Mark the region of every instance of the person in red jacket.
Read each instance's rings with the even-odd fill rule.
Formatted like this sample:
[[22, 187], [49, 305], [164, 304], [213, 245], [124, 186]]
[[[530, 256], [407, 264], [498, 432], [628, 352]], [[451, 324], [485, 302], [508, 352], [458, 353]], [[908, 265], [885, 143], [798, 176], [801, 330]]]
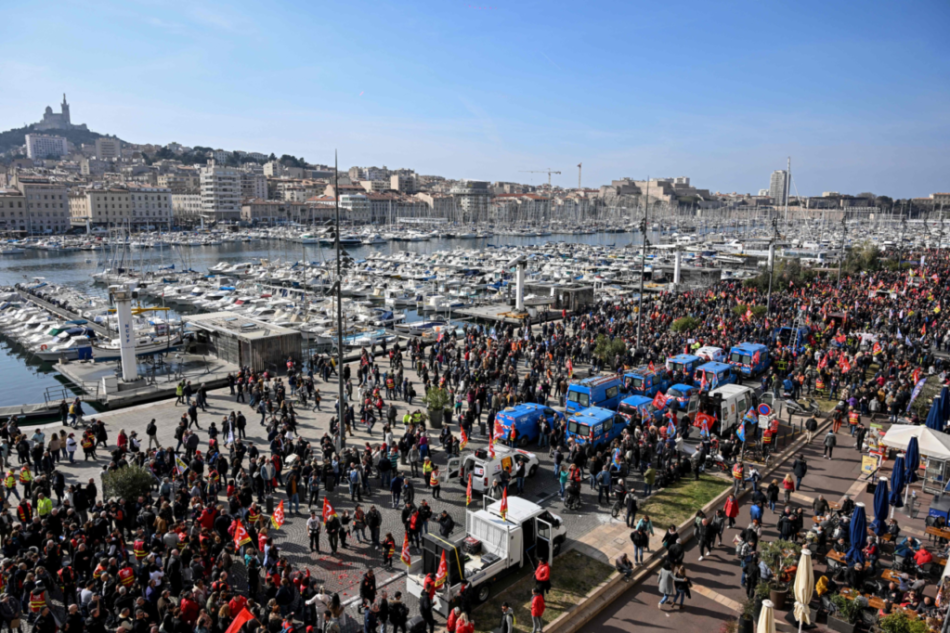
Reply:
[[465, 613], [462, 613], [459, 617], [457, 621], [456, 629], [455, 633], [474, 633], [474, 624], [471, 622], [469, 620]]
[[738, 515], [739, 509], [739, 505], [734, 494], [730, 494], [726, 500], [724, 507], [725, 514], [729, 521], [729, 527], [732, 528], [735, 524], [735, 520]]
[[551, 584], [550, 579], [550, 567], [547, 561], [541, 560], [539, 563], [535, 573], [536, 585], [542, 596], [547, 592], [550, 591]]
[[457, 633], [458, 619], [461, 612], [460, 608], [455, 607], [449, 614], [446, 625], [446, 629], [448, 633]]
[[919, 567], [929, 563], [933, 562], [933, 557], [931, 553], [925, 548], [922, 547], [915, 553], [914, 558], [915, 564]]
[[192, 592], [188, 590], [182, 598], [180, 605], [181, 617], [183, 621], [192, 626], [194, 626], [200, 613], [200, 607], [196, 601]]
[[533, 597], [531, 603], [531, 613], [533, 626], [532, 633], [542, 633], [543, 629], [543, 622], [542, 617], [545, 610], [545, 600], [538, 588], [533, 588]]

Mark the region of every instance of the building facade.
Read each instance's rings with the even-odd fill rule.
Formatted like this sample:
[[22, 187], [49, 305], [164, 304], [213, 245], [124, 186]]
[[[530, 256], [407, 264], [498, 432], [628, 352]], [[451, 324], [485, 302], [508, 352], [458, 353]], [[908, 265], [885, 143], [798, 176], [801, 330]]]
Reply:
[[130, 187], [131, 217], [131, 224], [135, 226], [144, 227], [148, 226], [157, 228], [170, 226], [172, 222], [172, 201], [170, 189], [154, 187]]
[[101, 137], [95, 140], [96, 158], [102, 161], [114, 161], [121, 159], [121, 147], [118, 139]]
[[70, 228], [69, 215], [69, 205], [66, 186], [62, 183], [50, 180], [49, 178], [23, 175], [15, 171], [10, 183], [25, 196], [27, 214], [26, 231], [31, 234], [60, 233]]
[[56, 158], [68, 154], [67, 138], [58, 136], [37, 134], [27, 134], [25, 137], [27, 154], [28, 158], [35, 160], [45, 159], [51, 156]]
[[126, 226], [130, 223], [132, 206], [130, 193], [128, 189], [116, 187], [106, 189], [86, 188], [73, 191], [69, 196], [70, 219], [73, 225], [84, 225], [88, 223], [94, 226], [104, 227], [117, 226]]
[[773, 201], [773, 205], [782, 206], [786, 203], [787, 189], [787, 180], [788, 172], [785, 170], [777, 170], [772, 173], [770, 181], [769, 194]]
[[463, 222], [476, 222], [485, 221], [489, 218], [491, 207], [491, 194], [489, 183], [484, 181], [461, 180], [448, 192], [455, 198], [456, 208], [460, 215], [458, 219]]
[[241, 171], [241, 195], [242, 199], [267, 199], [268, 195], [267, 179], [262, 171], [257, 172], [251, 171]]
[[202, 200], [200, 192], [195, 190], [171, 194], [173, 218], [177, 221], [188, 223], [196, 222], [201, 214], [202, 206]]
[[200, 170], [200, 188], [202, 204], [202, 214], [207, 220], [230, 221], [236, 221], [240, 219], [241, 209], [241, 173], [238, 169], [218, 165], [214, 161], [209, 161], [207, 166]]
[[27, 202], [25, 197], [19, 190], [13, 189], [0, 189], [0, 230], [26, 232], [28, 228], [28, 217]]

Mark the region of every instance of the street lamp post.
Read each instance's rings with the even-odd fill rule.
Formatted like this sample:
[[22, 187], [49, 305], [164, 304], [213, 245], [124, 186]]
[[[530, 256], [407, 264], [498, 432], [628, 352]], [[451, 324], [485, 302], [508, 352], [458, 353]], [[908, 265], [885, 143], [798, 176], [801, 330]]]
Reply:
[[645, 274], [645, 252], [648, 244], [647, 235], [647, 229], [648, 223], [645, 216], [640, 223], [640, 228], [643, 242], [641, 250], [641, 266], [640, 285], [638, 303], [638, 316], [637, 325], [636, 346], [638, 352], [640, 348], [643, 307], [644, 280]]
[[837, 277], [837, 285], [840, 287], [842, 264], [845, 254], [845, 249], [846, 233], [847, 229], [846, 222], [844, 215], [843, 215], [841, 223], [842, 225], [842, 235], [841, 252], [839, 256], [838, 272]]
[[774, 244], [778, 234], [777, 226], [778, 222], [777, 218], [773, 218], [772, 224], [773, 226], [773, 235], [769, 242], [769, 259], [768, 263], [769, 275], [769, 282], [767, 296], [767, 308], [766, 317], [770, 317], [770, 301], [774, 272]]
[[342, 444], [346, 406], [344, 401], [343, 366], [343, 329], [341, 287], [342, 283], [341, 262], [340, 225], [339, 190], [338, 185], [338, 161], [335, 151], [334, 185], [335, 231], [336, 271], [337, 275], [336, 286], [337, 320], [337, 352], [338, 394], [337, 431], [335, 440], [337, 455], [342, 455]]
[[898, 248], [898, 254], [897, 267], [899, 273], [901, 269], [902, 257], [904, 244], [903, 241], [904, 233], [906, 226], [906, 217], [902, 212], [900, 222], [901, 229], [900, 232], [900, 236]]

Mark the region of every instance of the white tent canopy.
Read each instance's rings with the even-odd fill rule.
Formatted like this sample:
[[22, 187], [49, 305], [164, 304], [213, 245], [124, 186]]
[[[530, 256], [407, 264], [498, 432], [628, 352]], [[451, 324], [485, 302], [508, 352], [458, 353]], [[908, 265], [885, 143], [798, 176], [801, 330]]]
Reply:
[[928, 457], [943, 461], [950, 461], [950, 435], [935, 431], [925, 426], [893, 425], [882, 439], [882, 443], [888, 447], [900, 450], [906, 450], [912, 437], [917, 437], [921, 457]]

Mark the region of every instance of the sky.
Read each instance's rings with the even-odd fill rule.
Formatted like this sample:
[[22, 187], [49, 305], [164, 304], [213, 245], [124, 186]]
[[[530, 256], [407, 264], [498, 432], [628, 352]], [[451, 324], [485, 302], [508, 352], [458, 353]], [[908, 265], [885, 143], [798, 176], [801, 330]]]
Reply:
[[770, 173], [792, 160], [792, 195], [819, 195], [824, 191], [917, 197], [950, 188], [950, 2], [731, 1], [597, 2], [483, 0], [386, 2], [337, 1], [61, 0], [52, 3], [6, 0], [0, 4], [0, 130], [35, 122], [67, 93], [73, 121], [135, 143], [179, 143], [300, 156], [313, 163], [332, 164], [335, 149], [342, 168], [370, 165], [413, 168], [419, 173], [489, 181], [546, 182], [547, 174], [522, 172], [554, 169], [553, 184], [577, 187], [579, 163], [583, 163], [582, 185], [594, 187], [621, 178], [689, 176], [693, 185], [721, 192], [755, 192], [768, 186]]

